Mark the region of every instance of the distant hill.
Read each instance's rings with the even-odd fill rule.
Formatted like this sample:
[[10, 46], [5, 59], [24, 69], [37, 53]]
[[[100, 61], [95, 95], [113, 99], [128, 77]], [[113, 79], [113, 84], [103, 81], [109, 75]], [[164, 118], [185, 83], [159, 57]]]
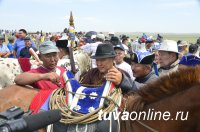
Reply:
[[[159, 34], [165, 38], [163, 39], [176, 40], [174, 41], [183, 40], [188, 41], [190, 43], [196, 43], [197, 40], [200, 36], [200, 34], [194, 33], [159, 33]], [[141, 37], [143, 33], [144, 32], [116, 32], [115, 35], [118, 36], [122, 35], [123, 34], [128, 36], [132, 39], [135, 39], [137, 37]], [[153, 36], [154, 40], [155, 38], [156, 40], [157, 36], [158, 33], [150, 33], [146, 32], [144, 33], [148, 36]], [[109, 33], [105, 32], [106, 35]]]

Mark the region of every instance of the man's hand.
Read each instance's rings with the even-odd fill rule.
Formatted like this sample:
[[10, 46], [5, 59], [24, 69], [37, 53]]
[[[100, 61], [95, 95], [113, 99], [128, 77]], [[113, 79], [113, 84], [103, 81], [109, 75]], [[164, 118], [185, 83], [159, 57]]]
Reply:
[[48, 73], [42, 74], [42, 79], [47, 80], [49, 80], [54, 83], [59, 84], [60, 84], [60, 78], [55, 72], [52, 72]]
[[121, 83], [122, 77], [122, 73], [117, 69], [113, 66], [108, 72], [106, 75], [106, 80], [110, 81], [116, 84], [117, 85], [119, 85]]
[[8, 53], [6, 52], [0, 52], [0, 56], [2, 57], [6, 57], [4, 56]]
[[4, 56], [4, 58], [7, 58], [11, 53], [10, 52], [6, 52]]

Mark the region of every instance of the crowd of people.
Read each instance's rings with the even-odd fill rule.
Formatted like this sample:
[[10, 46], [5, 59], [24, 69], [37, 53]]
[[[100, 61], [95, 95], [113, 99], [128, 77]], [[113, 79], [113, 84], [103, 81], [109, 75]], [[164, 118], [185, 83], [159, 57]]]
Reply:
[[[125, 35], [118, 37], [112, 32], [108, 33], [108, 36], [102, 33], [96, 33], [94, 32], [90, 34], [80, 32], [76, 33], [75, 44], [73, 47], [69, 47], [71, 40], [69, 40], [69, 36], [67, 31], [60, 36], [55, 36], [47, 33], [45, 38], [40, 31], [36, 33], [36, 37], [27, 33], [26, 29], [21, 29], [17, 32], [11, 33], [8, 39], [8, 44], [4, 44], [5, 40], [5, 35], [10, 32], [1, 32], [0, 41], [0, 58], [31, 58], [30, 47], [37, 52], [42, 63], [39, 63], [37, 68], [21, 74], [15, 78], [15, 83], [21, 85], [30, 85], [41, 90], [52, 90], [65, 87], [65, 82], [63, 75], [66, 70], [72, 70], [72, 62], [70, 59], [70, 50], [80, 50], [83, 52], [88, 54], [91, 58], [91, 66], [89, 70], [78, 78], [78, 81], [85, 86], [101, 86], [106, 81], [110, 81], [114, 83], [116, 87], [121, 88], [123, 95], [131, 91], [138, 91], [143, 86], [154, 81], [159, 77], [189, 66], [196, 66], [200, 64], [200, 39], [198, 39], [196, 44], [190, 44], [184, 40], [180, 40], [177, 42], [173, 40], [165, 40], [162, 36], [158, 34], [156, 39], [145, 34], [135, 40], [131, 39]], [[43, 94], [42, 103], [37, 105], [37, 110], [48, 110], [49, 93]], [[63, 125], [58, 124], [60, 130]], [[36, 111], [35, 108], [29, 107]], [[106, 121], [103, 125], [107, 125]], [[63, 130], [67, 128], [63, 128]]]
[[[125, 35], [120, 35], [120, 37], [115, 36], [113, 32], [108, 33], [108, 36], [106, 36], [102, 33], [90, 32], [87, 33], [81, 32], [76, 33], [75, 45], [72, 48], [81, 50], [91, 56], [95, 55], [98, 45], [104, 43], [108, 43], [113, 45], [116, 56], [114, 60], [115, 66], [122, 69], [128, 73], [131, 79], [135, 80], [135, 72], [131, 66], [132, 63], [131, 58], [138, 58], [140, 60], [151, 54], [154, 54], [154, 59], [152, 63], [152, 68], [157, 75], [164, 73], [169, 73], [167, 72], [176, 70], [178, 66], [183, 67], [182, 65], [195, 66], [193, 65], [199, 64], [199, 45], [200, 38], [198, 39], [196, 44], [190, 44], [183, 40], [176, 41], [170, 40], [165, 40], [159, 33], [156, 39], [153, 39], [152, 36], [147, 36], [144, 32], [141, 37], [139, 37], [135, 40], [131, 39]], [[69, 38], [67, 32], [67, 31], [59, 35], [53, 35], [50, 33], [46, 33], [46, 35], [43, 35], [42, 31], [34, 34], [28, 34], [25, 29], [20, 29], [18, 32], [13, 30], [12, 31], [6, 30], [1, 30], [0, 43], [0, 58], [30, 58], [31, 56], [29, 52], [30, 47], [37, 52], [40, 45], [45, 42], [50, 41], [54, 44], [59, 43], [59, 39], [65, 34], [67, 36], [66, 39]], [[97, 67], [95, 59], [92, 59], [91, 67], [95, 68]], [[61, 46], [57, 45], [62, 54], [64, 51], [60, 48], [65, 46], [65, 44]], [[64, 54], [68, 55], [70, 51], [65, 50]], [[5, 43], [6, 36], [10, 36], [7, 39], [9, 43]]]
[[[95, 55], [98, 45], [103, 43], [107, 43], [112, 45], [116, 54], [116, 56], [114, 60], [115, 66], [127, 72], [133, 81], [138, 78], [136, 78], [137, 72], [133, 69], [137, 69], [137, 65], [132, 66], [132, 62], [131, 58], [138, 58], [138, 60], [142, 60], [149, 55], [154, 54], [153, 61], [150, 69], [153, 69], [155, 74], [158, 76], [168, 72], [177, 70], [178, 66], [182, 67], [187, 66], [194, 66], [199, 64], [199, 53], [200, 37], [195, 44], [190, 44], [186, 41], [182, 40], [177, 41], [170, 40], [166, 40], [158, 33], [156, 40], [151, 36], [147, 36], [144, 32], [141, 37], [139, 37], [135, 40], [131, 39], [125, 35], [115, 36], [114, 32], [109, 32], [107, 36], [102, 33], [97, 33], [92, 31], [87, 33], [81, 32], [76, 33], [75, 45], [71, 48], [81, 50], [91, 56]], [[69, 38], [67, 30], [59, 35], [53, 35], [50, 33], [46, 33], [45, 38], [42, 32], [37, 32], [34, 34], [28, 34], [25, 29], [20, 29], [18, 32], [13, 30], [12, 31], [6, 30], [1, 30], [0, 43], [0, 58], [30, 58], [31, 56], [30, 51], [29, 53], [30, 48], [37, 52], [39, 47], [42, 43], [50, 41], [58, 47], [63, 56], [69, 55], [69, 51], [65, 45], [67, 43], [65, 42], [61, 44], [59, 40], [62, 36], [66, 36], [66, 40]], [[92, 59], [91, 68], [95, 68], [97, 67], [95, 59]], [[4, 43], [6, 38], [8, 35], [8, 44]], [[137, 61], [138, 65], [142, 62]], [[65, 50], [61, 49], [65, 47]], [[145, 71], [144, 69], [141, 71]]]
[[[81, 50], [91, 56], [95, 56], [98, 45], [104, 43], [111, 44], [114, 49], [115, 56], [113, 61], [116, 67], [123, 70], [128, 73], [132, 80], [141, 80], [141, 77], [145, 78], [147, 75], [152, 74], [152, 69], [157, 76], [177, 70], [178, 66], [183, 67], [182, 65], [195, 66], [193, 65], [199, 64], [199, 38], [196, 44], [189, 44], [183, 40], [179, 40], [178, 42], [171, 40], [165, 40], [159, 33], [156, 39], [153, 39], [152, 36], [147, 36], [144, 32], [141, 37], [139, 37], [135, 40], [131, 39], [125, 35], [120, 35], [120, 37], [115, 36], [113, 32], [108, 33], [108, 36], [106, 36], [102, 33], [90, 32], [86, 33], [80, 32], [75, 34], [76, 36], [74, 48]], [[65, 42], [61, 44], [59, 40], [62, 36], [66, 36], [66, 39], [70, 38], [67, 31], [66, 31], [60, 35], [53, 35], [50, 33], [46, 33], [46, 35], [43, 35], [42, 31], [34, 34], [28, 34], [25, 29], [20, 29], [18, 32], [16, 31], [1, 30], [0, 43], [0, 54], [1, 58], [30, 58], [31, 56], [29, 50], [31, 48], [37, 51], [39, 47], [42, 43], [50, 41], [59, 48], [60, 54], [63, 53], [62, 57], [63, 56], [69, 55], [69, 51], [67, 48], [67, 43]], [[91, 68], [97, 68], [96, 60], [92, 58]], [[8, 44], [4, 43], [6, 35], [9, 35], [8, 40]], [[147, 63], [142, 61], [146, 60], [147, 56]], [[61, 49], [64, 48], [65, 50]]]

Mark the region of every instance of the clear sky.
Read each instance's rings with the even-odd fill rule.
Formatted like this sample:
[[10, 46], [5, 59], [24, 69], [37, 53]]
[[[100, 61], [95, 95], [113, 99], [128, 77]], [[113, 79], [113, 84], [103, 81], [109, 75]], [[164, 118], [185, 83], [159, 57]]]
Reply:
[[0, 0], [0, 29], [17, 29], [24, 28], [29, 31], [33, 31], [42, 30], [45, 32], [57, 32], [63, 31], [63, 29], [69, 26], [69, 20], [70, 11], [72, 11], [74, 16], [75, 22], [75, 26], [77, 31], [87, 31], [92, 30], [106, 32], [112, 31], [117, 32], [157, 32], [180, 33], [200, 33], [200, 0]]

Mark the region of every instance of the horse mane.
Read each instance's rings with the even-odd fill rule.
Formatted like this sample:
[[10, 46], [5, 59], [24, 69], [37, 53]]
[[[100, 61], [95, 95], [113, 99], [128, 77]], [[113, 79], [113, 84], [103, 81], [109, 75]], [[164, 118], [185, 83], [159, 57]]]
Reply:
[[195, 85], [200, 84], [200, 66], [196, 66], [198, 67], [193, 67], [181, 69], [168, 75], [162, 76], [153, 82], [148, 84], [141, 88], [140, 89], [139, 91], [135, 93], [131, 92], [128, 94], [129, 100], [132, 99], [129, 103], [128, 110], [133, 111], [133, 110], [138, 111], [139, 111], [143, 110], [146, 105], [156, 102], [173, 95], [177, 93], [185, 90], [190, 88]]

